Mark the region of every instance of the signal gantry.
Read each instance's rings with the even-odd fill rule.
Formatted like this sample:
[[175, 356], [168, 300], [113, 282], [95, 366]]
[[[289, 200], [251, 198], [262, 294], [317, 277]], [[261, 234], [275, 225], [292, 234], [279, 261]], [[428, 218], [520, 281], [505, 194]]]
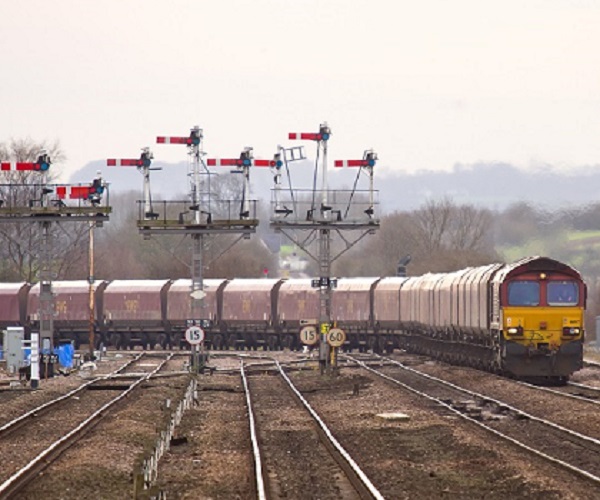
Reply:
[[[321, 372], [337, 364], [337, 350], [343, 342], [344, 332], [333, 326], [331, 319], [331, 299], [337, 280], [331, 276], [331, 264], [366, 236], [379, 228], [379, 219], [375, 216], [376, 194], [373, 183], [373, 169], [377, 160], [377, 154], [372, 150], [365, 151], [361, 160], [335, 160], [334, 167], [359, 167], [352, 191], [329, 189], [327, 164], [328, 144], [332, 135], [331, 128], [324, 122], [316, 133], [289, 133], [288, 139], [316, 142], [317, 149], [312, 188], [308, 190], [299, 190], [292, 187], [289, 163], [305, 159], [303, 151], [296, 148], [287, 149], [279, 146], [277, 157], [280, 161], [275, 168], [273, 196], [272, 203], [273, 207], [270, 225], [276, 231], [282, 233], [319, 264], [319, 277], [312, 280], [313, 287], [319, 289], [320, 313], [318, 324], [311, 327], [319, 330], [319, 357]], [[345, 248], [333, 255], [331, 246], [332, 232], [337, 233], [345, 244]], [[369, 177], [369, 187], [367, 191], [357, 189], [359, 178], [364, 171]], [[281, 169], [284, 165], [288, 174], [288, 190], [283, 189]], [[353, 239], [345, 238], [341, 231], [360, 231], [359, 235]], [[318, 252], [313, 252], [312, 243], [316, 239], [318, 243]], [[308, 231], [308, 236], [299, 238], [300, 231]], [[321, 186], [317, 185], [319, 170], [321, 174]], [[331, 347], [334, 356], [329, 356]]]
[[[236, 234], [240, 235], [237, 241], [254, 233], [258, 222], [256, 215], [256, 200], [249, 200], [249, 174], [251, 166], [272, 166], [271, 162], [252, 158], [252, 148], [246, 148], [237, 159], [204, 159], [206, 154], [203, 150], [203, 130], [195, 125], [187, 136], [158, 136], [156, 140], [158, 144], [168, 144], [185, 145], [188, 150], [189, 199], [152, 203], [150, 185], [150, 165], [152, 157], [148, 150], [144, 150], [139, 160], [108, 160], [116, 167], [119, 161], [121, 166], [135, 166], [142, 170], [144, 177], [144, 199], [140, 202], [142, 207], [137, 223], [139, 232], [148, 238], [152, 235], [181, 235], [188, 236], [192, 239], [191, 288], [190, 292], [192, 317], [188, 319], [189, 327], [203, 326], [209, 321], [203, 307], [203, 259], [204, 237], [220, 234]], [[211, 172], [208, 167], [219, 167], [224, 166], [233, 167], [232, 173], [243, 174], [243, 185], [241, 199], [237, 200], [216, 199], [211, 191]], [[196, 368], [201, 364], [196, 357]]]
[[[52, 352], [53, 340], [54, 296], [52, 292], [52, 281], [54, 277], [52, 270], [52, 235], [51, 228], [53, 223], [74, 222], [85, 222], [100, 226], [108, 219], [112, 209], [109, 205], [108, 186], [99, 176], [89, 184], [65, 185], [49, 183], [49, 173], [52, 162], [48, 153], [43, 149], [38, 155], [36, 162], [0, 162], [0, 176], [6, 177], [8, 182], [0, 185], [0, 223], [35, 223], [40, 225], [41, 231], [40, 239], [39, 268], [40, 295], [39, 326], [40, 344], [43, 352]], [[30, 182], [29, 172], [40, 176], [38, 182]], [[90, 350], [94, 348], [92, 336]]]

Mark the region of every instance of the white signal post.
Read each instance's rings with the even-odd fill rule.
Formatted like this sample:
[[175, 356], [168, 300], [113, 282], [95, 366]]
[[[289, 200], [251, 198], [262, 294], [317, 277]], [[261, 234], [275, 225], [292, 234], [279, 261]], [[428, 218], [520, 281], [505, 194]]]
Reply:
[[[331, 270], [330, 229], [319, 229], [318, 231], [320, 279], [327, 283], [327, 287], [320, 287], [320, 315], [319, 319], [320, 325], [319, 360], [321, 374], [326, 371], [329, 347], [326, 341], [326, 335], [330, 327], [331, 319], [331, 289], [329, 285]], [[330, 218], [331, 208], [328, 203], [327, 158], [327, 146], [332, 133], [326, 122], [321, 124], [317, 133], [288, 133], [289, 140], [309, 140], [317, 143], [317, 155], [322, 154], [321, 172], [322, 176], [320, 217], [315, 215], [315, 206], [311, 207], [310, 218], [319, 220], [325, 224]]]
[[276, 166], [276, 160], [269, 160], [253, 159], [253, 147], [245, 147], [238, 158], [229, 158], [225, 159], [213, 158], [207, 160], [207, 165], [216, 167], [229, 166], [236, 167], [236, 170], [233, 170], [232, 173], [241, 173], [243, 176], [243, 186], [242, 201], [240, 209], [240, 217], [247, 220], [250, 216], [250, 203], [249, 199], [250, 193], [249, 189], [250, 167], [254, 166], [259, 167], [272, 167]]
[[[206, 154], [203, 149], [203, 129], [196, 125], [192, 127], [188, 136], [157, 136], [157, 144], [172, 144], [185, 145], [188, 149], [189, 162], [188, 167], [188, 175], [190, 183], [190, 209], [194, 215], [194, 223], [198, 225], [203, 224], [203, 216], [207, 217], [205, 222], [209, 225], [212, 219], [211, 208], [210, 189], [210, 174], [203, 158]], [[203, 260], [204, 238], [202, 234], [191, 235], [193, 245], [192, 256], [192, 276], [190, 294], [192, 320], [202, 319], [204, 315], [204, 304], [203, 300], [206, 295], [203, 291]], [[203, 186], [203, 177], [204, 173], [208, 184], [208, 192]], [[199, 366], [199, 360], [194, 356], [194, 365]], [[204, 346], [202, 342], [202, 352]], [[204, 333], [202, 339], [204, 340]]]
[[[189, 159], [188, 170], [190, 189], [190, 202], [182, 207], [181, 201], [164, 201], [164, 214], [157, 214], [157, 220], [138, 221], [139, 230], [143, 235], [160, 234], [184, 234], [192, 239], [192, 254], [190, 299], [191, 303], [188, 324], [208, 324], [204, 309], [203, 265], [204, 237], [224, 233], [241, 234], [240, 238], [249, 238], [250, 233], [254, 232], [258, 221], [254, 218], [250, 219], [250, 208], [247, 168], [240, 171], [244, 174], [244, 195], [239, 216], [232, 216], [231, 210], [225, 214], [220, 208], [226, 203], [230, 203], [234, 200], [215, 199], [211, 192], [211, 176], [215, 173], [209, 170], [209, 166], [247, 166], [237, 160], [205, 160], [206, 154], [203, 149], [203, 130], [195, 125], [188, 136], [157, 136], [156, 143], [166, 145], [173, 144], [186, 146]], [[226, 342], [220, 332], [209, 338], [212, 344], [221, 346]], [[251, 158], [250, 151], [245, 151], [246, 155], [239, 159]], [[179, 215], [176, 219], [172, 215], [179, 210]], [[167, 204], [177, 209], [167, 210]], [[217, 205], [213, 214], [213, 204]], [[177, 334], [175, 341], [180, 341]], [[234, 168], [239, 172], [240, 168]]]
[[[202, 164], [206, 172], [206, 167], [203, 163], [204, 152], [202, 147], [203, 135], [203, 130], [198, 126], [194, 126], [191, 130], [189, 136], [157, 136], [157, 144], [173, 144], [186, 145], [189, 149], [190, 162], [188, 172], [190, 179], [190, 198], [191, 204], [195, 213], [195, 223], [200, 225], [202, 216], [201, 207], [203, 201], [202, 196], [203, 190], [200, 172]], [[205, 207], [209, 212], [211, 207]]]
[[148, 147], [144, 147], [139, 159], [107, 159], [107, 166], [112, 166], [123, 167], [132, 166], [137, 167], [142, 174], [144, 179], [143, 185], [144, 207], [144, 219], [150, 219], [154, 217], [154, 213], [152, 207], [150, 184], [150, 170], [160, 170], [160, 168], [150, 168], [153, 157], [152, 153]]
[[[359, 169], [354, 185], [355, 190], [360, 175], [363, 170], [364, 169], [369, 177], [369, 206], [365, 213], [370, 217], [372, 217], [374, 213], [374, 167], [378, 159], [377, 153], [372, 149], [365, 151], [361, 160], [335, 160], [334, 166], [338, 168], [342, 167], [358, 167]], [[344, 217], [347, 217], [350, 206], [349, 204]]]
[[[201, 363], [204, 363], [199, 358], [204, 359], [204, 344], [205, 334], [204, 330], [197, 326], [191, 326], [185, 330], [185, 339], [190, 344], [192, 349], [191, 364], [191, 368], [192, 372], [197, 373], [200, 371]], [[201, 356], [198, 355], [200, 351]]]

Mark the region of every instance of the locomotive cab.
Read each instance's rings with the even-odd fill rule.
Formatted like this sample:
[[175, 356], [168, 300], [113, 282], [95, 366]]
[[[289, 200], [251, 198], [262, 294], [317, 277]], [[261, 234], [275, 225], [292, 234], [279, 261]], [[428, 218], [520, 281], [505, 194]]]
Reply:
[[500, 344], [500, 363], [504, 371], [519, 377], [547, 377], [560, 381], [566, 380], [572, 373], [582, 368], [582, 358], [584, 334], [583, 322], [586, 294], [586, 287], [577, 271], [559, 262], [545, 258], [539, 258], [515, 265], [495, 281], [495, 292], [498, 305], [497, 326]]

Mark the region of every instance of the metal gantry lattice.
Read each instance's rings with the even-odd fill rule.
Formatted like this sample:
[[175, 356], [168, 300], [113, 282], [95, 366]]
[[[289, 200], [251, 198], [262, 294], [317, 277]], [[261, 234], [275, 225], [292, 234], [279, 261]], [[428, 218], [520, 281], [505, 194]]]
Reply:
[[[293, 188], [289, 171], [289, 163], [305, 159], [303, 151], [298, 147], [286, 149], [279, 146], [279, 157], [283, 160], [276, 167], [273, 209], [270, 224], [272, 228], [283, 234], [318, 263], [319, 277], [313, 280], [313, 285], [319, 288], [319, 357], [321, 372], [326, 371], [331, 365], [336, 366], [336, 347], [331, 353], [326, 338], [332, 324], [331, 311], [332, 295], [336, 282], [331, 273], [332, 263], [366, 236], [379, 228], [379, 219], [375, 217], [377, 201], [373, 183], [373, 169], [378, 156], [371, 150], [366, 150], [361, 160], [335, 160], [335, 167], [360, 167], [352, 191], [329, 190], [327, 168], [328, 142], [331, 137], [331, 130], [327, 123], [322, 123], [317, 133], [289, 133], [289, 140], [309, 140], [317, 143], [317, 154], [313, 187], [309, 190], [298, 190]], [[332, 233], [338, 234], [345, 244], [345, 248], [332, 257]], [[369, 189], [365, 192], [356, 190], [359, 177], [363, 169], [369, 176]], [[281, 169], [285, 165], [289, 184], [287, 192], [283, 189]], [[359, 231], [359, 236], [351, 240], [343, 236], [344, 231]], [[312, 244], [316, 238], [318, 248], [316, 256], [312, 250]], [[319, 168], [321, 172], [321, 185], [319, 190], [317, 182]], [[300, 232], [308, 232], [307, 237], [299, 238]], [[290, 198], [285, 199], [286, 193]]]
[[[146, 147], [139, 160], [121, 160], [123, 166], [137, 166], [144, 175], [144, 199], [138, 202], [139, 212], [137, 224], [139, 233], [149, 238], [153, 235], [178, 235], [189, 236], [192, 241], [190, 308], [192, 317], [190, 323], [198, 321], [202, 324], [206, 320], [203, 305], [204, 294], [203, 289], [204, 249], [207, 237], [220, 234], [238, 234], [242, 238], [249, 238], [250, 234], [255, 232], [258, 222], [256, 208], [256, 200], [249, 200], [249, 168], [262, 161], [252, 159], [252, 148], [246, 148], [237, 159], [204, 159], [206, 154], [203, 150], [203, 130], [196, 126], [191, 129], [189, 136], [157, 136], [157, 144], [174, 144], [185, 145], [188, 149], [189, 199], [153, 202], [151, 196], [149, 171], [153, 156]], [[241, 200], [223, 200], [215, 198], [211, 190], [211, 175], [208, 166], [225, 166], [234, 167], [233, 172], [243, 174], [243, 186]], [[120, 160], [109, 160], [113, 165]]]
[[[39, 224], [38, 279], [40, 284], [39, 311], [38, 317], [41, 349], [52, 352], [53, 347], [53, 324], [55, 312], [52, 284], [54, 277], [52, 269], [52, 224], [67, 222], [85, 222], [100, 225], [109, 220], [111, 209], [109, 203], [108, 186], [99, 176], [89, 184], [67, 185], [49, 184], [49, 172], [51, 160], [47, 152], [41, 151], [36, 162], [0, 162], [0, 172], [10, 177], [28, 172], [33, 172], [40, 177], [38, 183], [19, 182], [0, 184], [0, 223], [6, 224], [15, 223]], [[90, 344], [90, 351], [95, 347]]]

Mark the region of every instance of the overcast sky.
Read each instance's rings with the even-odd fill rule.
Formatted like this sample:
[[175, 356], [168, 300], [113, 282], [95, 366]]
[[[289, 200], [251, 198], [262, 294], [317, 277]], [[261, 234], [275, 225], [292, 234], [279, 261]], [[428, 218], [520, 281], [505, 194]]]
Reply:
[[360, 157], [364, 149], [372, 147], [379, 153], [381, 169], [392, 171], [438, 170], [479, 161], [504, 161], [526, 168], [547, 164], [563, 168], [600, 164], [600, 3], [593, 0], [217, 0], [101, 0], [3, 0], [0, 4], [0, 141], [25, 137], [60, 141], [67, 155], [63, 179], [90, 161], [112, 157], [137, 157], [142, 146], [151, 146], [157, 159], [176, 162], [185, 159], [185, 147], [155, 145], [156, 135], [187, 135], [194, 124], [204, 129], [206, 150], [211, 157], [236, 157], [244, 146], [254, 146], [256, 157], [270, 158], [277, 144], [288, 144], [287, 132], [316, 132], [321, 121], [331, 125], [330, 159]]

